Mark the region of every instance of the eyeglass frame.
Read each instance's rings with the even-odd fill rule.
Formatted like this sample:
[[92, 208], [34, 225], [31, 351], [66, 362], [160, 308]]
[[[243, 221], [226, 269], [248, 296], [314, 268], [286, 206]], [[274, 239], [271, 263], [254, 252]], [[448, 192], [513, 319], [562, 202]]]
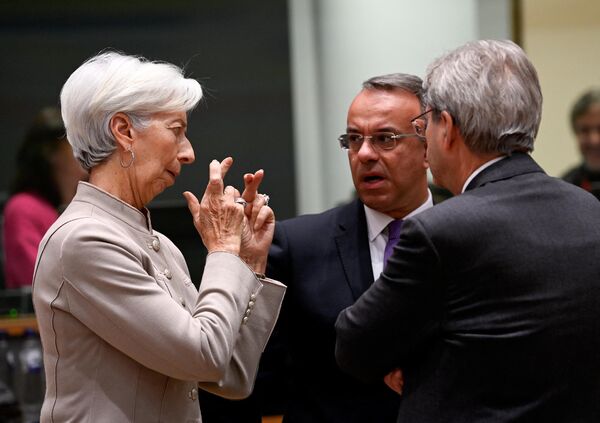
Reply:
[[[355, 152], [359, 151], [363, 144], [366, 139], [370, 139], [371, 146], [376, 149], [380, 151], [391, 151], [398, 145], [398, 141], [405, 138], [417, 138], [423, 142], [425, 138], [416, 133], [406, 134], [397, 134], [391, 131], [379, 131], [374, 133], [371, 135], [364, 135], [357, 133], [347, 133], [343, 134], [338, 137], [338, 141], [342, 150]], [[388, 148], [386, 148], [379, 144], [374, 144], [372, 140], [375, 136], [384, 134], [387, 135], [395, 142]], [[352, 149], [349, 144], [347, 148], [344, 145], [344, 138], [350, 135], [354, 135], [360, 137], [361, 139], [360, 145], [356, 149]]]
[[[422, 113], [417, 116], [410, 121], [411, 124], [415, 130], [415, 131], [419, 136], [424, 138], [426, 129], [427, 129], [428, 123], [427, 119], [422, 118], [429, 113], [433, 112], [436, 109], [432, 108], [429, 108], [429, 109]], [[418, 126], [416, 122], [420, 120], [424, 122], [422, 129]]]

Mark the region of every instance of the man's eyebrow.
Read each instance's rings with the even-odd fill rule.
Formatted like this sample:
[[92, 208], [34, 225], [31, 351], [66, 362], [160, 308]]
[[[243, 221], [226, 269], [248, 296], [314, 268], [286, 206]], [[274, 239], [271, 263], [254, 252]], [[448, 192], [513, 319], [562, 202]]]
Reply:
[[[395, 133], [400, 131], [396, 128], [391, 126], [386, 126], [384, 127], [377, 127], [377, 128], [374, 132], [391, 132]], [[357, 128], [348, 126], [346, 129], [346, 132], [351, 133], [360, 133], [360, 132]]]
[[388, 126], [384, 127], [377, 128], [377, 131], [375, 132], [394, 132], [392, 133], [398, 132], [398, 129], [394, 127]]

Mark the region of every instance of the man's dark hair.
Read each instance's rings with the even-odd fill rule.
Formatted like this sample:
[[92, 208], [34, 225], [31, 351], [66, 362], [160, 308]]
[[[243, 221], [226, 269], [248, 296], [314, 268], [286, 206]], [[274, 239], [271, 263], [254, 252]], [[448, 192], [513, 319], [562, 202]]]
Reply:
[[571, 110], [570, 119], [572, 128], [575, 132], [575, 126], [576, 120], [587, 112], [592, 105], [596, 104], [600, 104], [600, 89], [593, 89], [586, 92], [576, 101]]

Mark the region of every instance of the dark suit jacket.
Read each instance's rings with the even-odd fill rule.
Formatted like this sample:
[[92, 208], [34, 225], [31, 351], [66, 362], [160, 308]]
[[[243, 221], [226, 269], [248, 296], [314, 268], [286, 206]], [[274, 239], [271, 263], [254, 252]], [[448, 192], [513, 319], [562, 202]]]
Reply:
[[372, 284], [373, 278], [364, 207], [360, 201], [356, 200], [348, 204], [319, 214], [302, 216], [277, 223], [268, 263], [267, 276], [280, 280], [288, 286], [279, 322], [262, 359], [254, 393], [249, 400], [232, 402], [202, 393], [200, 399], [204, 421], [208, 423], [247, 423], [260, 421], [260, 411], [264, 411], [264, 404], [272, 402], [273, 396], [283, 393], [289, 398], [284, 423], [379, 423], [394, 422], [397, 416], [400, 397], [384, 385], [382, 379], [366, 384], [340, 371], [335, 361], [335, 321], [340, 311], [349, 306]]
[[337, 333], [336, 358], [343, 369], [365, 380], [378, 380], [392, 368], [404, 368], [405, 386], [398, 422], [600, 422], [600, 203], [591, 195], [569, 184], [549, 176], [526, 154], [515, 154], [483, 170], [470, 184], [466, 192], [405, 221], [401, 238], [380, 279], [351, 307], [341, 313], [336, 324]]
[[335, 321], [340, 311], [349, 306], [372, 284], [373, 278], [367, 231], [367, 227], [363, 204], [357, 200], [347, 205], [332, 209], [321, 214], [304, 216], [284, 221], [276, 225], [276, 233], [269, 257], [268, 275], [273, 278], [281, 278], [288, 286], [280, 323], [280, 328], [291, 357], [291, 399], [284, 419], [285, 423], [303, 422], [308, 423], [339, 423], [394, 422], [397, 414], [400, 397], [383, 384], [382, 378], [371, 384], [362, 383], [340, 371], [335, 361]]

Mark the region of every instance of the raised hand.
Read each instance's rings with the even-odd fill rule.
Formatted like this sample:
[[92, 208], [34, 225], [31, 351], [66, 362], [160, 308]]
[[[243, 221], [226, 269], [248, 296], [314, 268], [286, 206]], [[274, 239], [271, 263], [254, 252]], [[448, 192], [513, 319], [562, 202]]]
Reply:
[[236, 254], [240, 253], [242, 230], [245, 218], [243, 206], [235, 203], [236, 190], [230, 186], [223, 188], [224, 184], [223, 180], [233, 161], [232, 157], [227, 157], [221, 163], [214, 159], [209, 166], [209, 181], [201, 201], [192, 193], [187, 191], [183, 194], [187, 202], [196, 229], [209, 253], [215, 251], [224, 251]]
[[242, 234], [240, 256], [256, 273], [265, 273], [268, 251], [272, 241], [274, 230], [275, 219], [273, 211], [267, 204], [267, 199], [264, 195], [258, 194], [258, 188], [264, 177], [264, 171], [260, 170], [252, 174], [244, 174], [244, 181], [245, 189], [241, 196], [247, 203], [245, 210], [245, 222]]

